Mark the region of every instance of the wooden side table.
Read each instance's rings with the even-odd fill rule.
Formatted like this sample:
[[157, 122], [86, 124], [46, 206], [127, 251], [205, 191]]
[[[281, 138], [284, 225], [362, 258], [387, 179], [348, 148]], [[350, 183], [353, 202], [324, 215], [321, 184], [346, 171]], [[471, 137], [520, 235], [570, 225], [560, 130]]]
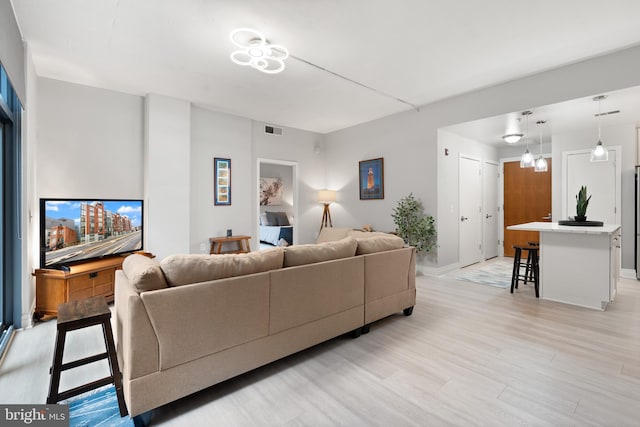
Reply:
[[[236, 236], [224, 237], [215, 237], [209, 238], [210, 246], [210, 254], [237, 253], [247, 253], [251, 251], [250, 246], [250, 242], [251, 236], [241, 235]], [[222, 251], [222, 248], [225, 243], [236, 243], [236, 250], [233, 249]]]

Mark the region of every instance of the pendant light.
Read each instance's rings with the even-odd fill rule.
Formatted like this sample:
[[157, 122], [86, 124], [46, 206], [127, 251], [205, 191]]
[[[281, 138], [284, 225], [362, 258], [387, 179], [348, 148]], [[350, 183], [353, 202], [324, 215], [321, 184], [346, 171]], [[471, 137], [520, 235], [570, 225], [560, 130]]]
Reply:
[[534, 167], [535, 163], [533, 154], [529, 151], [528, 146], [528, 135], [529, 137], [528, 121], [529, 115], [531, 115], [533, 111], [528, 110], [521, 113], [526, 119], [525, 135], [526, 145], [526, 149], [521, 158], [520, 165], [521, 168]]
[[537, 172], [547, 172], [548, 168], [547, 162], [545, 158], [543, 157], [542, 152], [542, 125], [546, 123], [543, 119], [536, 122], [539, 126], [540, 144], [540, 152], [539, 156], [535, 162], [534, 171]]
[[601, 140], [601, 101], [607, 97], [606, 95], [600, 95], [593, 98], [593, 100], [598, 102], [598, 141], [595, 147], [592, 149], [590, 159], [591, 162], [608, 161], [608, 151], [606, 147]]

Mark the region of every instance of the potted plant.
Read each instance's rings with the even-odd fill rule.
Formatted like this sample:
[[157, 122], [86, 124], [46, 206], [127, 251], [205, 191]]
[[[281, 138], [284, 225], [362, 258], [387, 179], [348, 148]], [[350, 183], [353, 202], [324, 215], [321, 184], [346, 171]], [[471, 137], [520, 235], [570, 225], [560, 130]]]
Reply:
[[574, 220], [580, 222], [586, 221], [586, 212], [591, 196], [587, 196], [587, 190], [586, 186], [582, 186], [579, 192], [576, 196], [577, 205], [576, 206], [576, 215]]
[[415, 199], [412, 193], [399, 201], [397, 206], [393, 211], [392, 217], [396, 226], [396, 233], [400, 237], [409, 245], [415, 247], [418, 253], [425, 253], [431, 251], [436, 245], [435, 241], [436, 231], [433, 217], [425, 214], [422, 204], [419, 200]]

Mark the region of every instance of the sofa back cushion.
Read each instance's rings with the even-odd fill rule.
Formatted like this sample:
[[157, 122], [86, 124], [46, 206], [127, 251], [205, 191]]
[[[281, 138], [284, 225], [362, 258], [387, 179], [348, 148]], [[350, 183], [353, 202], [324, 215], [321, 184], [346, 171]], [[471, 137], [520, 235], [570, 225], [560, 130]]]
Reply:
[[198, 254], [186, 254], [172, 255], [162, 260], [160, 265], [170, 286], [177, 286], [214, 280], [230, 277], [247, 275], [282, 268], [284, 256], [284, 250], [280, 247], [266, 250], [241, 254], [208, 255]]
[[357, 243], [356, 255], [361, 255], [393, 250], [402, 248], [404, 245], [403, 239], [397, 236], [385, 233], [362, 233], [372, 236], [366, 236], [354, 237]]
[[284, 259], [284, 266], [289, 267], [314, 263], [350, 257], [355, 255], [357, 244], [355, 240], [349, 237], [336, 241], [317, 244], [297, 245], [290, 246], [286, 248]]
[[126, 257], [122, 265], [122, 269], [128, 280], [134, 287], [138, 293], [148, 291], [166, 288], [168, 285], [160, 265], [157, 260], [138, 254], [133, 254]]
[[351, 230], [350, 228], [343, 228], [323, 227], [318, 236], [316, 243], [321, 243], [340, 240], [345, 238]]

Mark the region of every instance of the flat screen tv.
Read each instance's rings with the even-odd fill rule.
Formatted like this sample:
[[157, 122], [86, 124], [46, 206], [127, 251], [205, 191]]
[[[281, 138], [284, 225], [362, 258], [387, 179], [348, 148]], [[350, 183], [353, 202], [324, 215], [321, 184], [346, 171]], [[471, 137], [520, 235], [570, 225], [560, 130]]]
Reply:
[[139, 251], [143, 249], [143, 201], [123, 199], [44, 199], [40, 200], [40, 268], [61, 269], [77, 263], [89, 260]]

